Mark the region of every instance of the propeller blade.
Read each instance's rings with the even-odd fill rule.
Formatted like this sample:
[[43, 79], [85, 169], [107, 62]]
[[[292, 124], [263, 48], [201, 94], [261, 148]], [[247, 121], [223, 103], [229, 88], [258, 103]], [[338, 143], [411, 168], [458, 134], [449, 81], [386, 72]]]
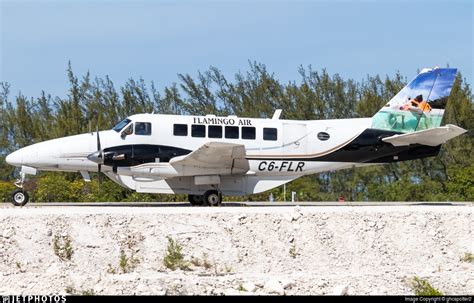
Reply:
[[100, 151], [101, 151], [101, 144], [100, 139], [98, 125], [97, 127], [97, 132], [96, 130], [97, 136], [97, 150]]
[[97, 157], [98, 163], [99, 184], [100, 185], [102, 180], [101, 171], [101, 163], [103, 160], [103, 151], [102, 153], [100, 138], [98, 124], [97, 125], [96, 129], [97, 137], [97, 147], [98, 153]]

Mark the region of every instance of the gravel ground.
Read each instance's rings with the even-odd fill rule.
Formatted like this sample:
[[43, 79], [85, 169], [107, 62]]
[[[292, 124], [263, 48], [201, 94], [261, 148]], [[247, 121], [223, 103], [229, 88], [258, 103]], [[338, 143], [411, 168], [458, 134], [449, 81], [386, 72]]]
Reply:
[[[474, 263], [460, 260], [467, 253], [474, 253], [472, 206], [393, 206], [329, 207], [233, 207], [211, 208], [185, 207], [150, 208], [116, 207], [48, 207], [0, 208], [0, 294], [63, 294], [67, 293], [189, 295], [285, 294], [290, 295], [323, 294], [413, 294], [408, 281], [413, 277], [418, 276], [446, 294], [474, 294]], [[189, 270], [170, 270], [163, 263], [170, 237], [180, 245]]]

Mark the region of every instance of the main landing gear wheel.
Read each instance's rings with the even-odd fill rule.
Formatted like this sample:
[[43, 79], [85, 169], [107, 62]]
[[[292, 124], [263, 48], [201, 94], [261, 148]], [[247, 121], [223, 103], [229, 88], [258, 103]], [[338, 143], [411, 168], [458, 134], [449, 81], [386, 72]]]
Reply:
[[18, 190], [13, 191], [12, 196], [12, 204], [16, 206], [24, 206], [29, 200], [29, 196], [26, 191], [25, 191], [21, 189], [16, 189]]
[[204, 199], [202, 195], [188, 195], [188, 201], [194, 206], [202, 206], [204, 203]]
[[218, 191], [212, 190], [206, 191], [203, 197], [206, 204], [206, 205], [211, 206], [220, 206], [220, 205], [222, 201], [222, 196]]

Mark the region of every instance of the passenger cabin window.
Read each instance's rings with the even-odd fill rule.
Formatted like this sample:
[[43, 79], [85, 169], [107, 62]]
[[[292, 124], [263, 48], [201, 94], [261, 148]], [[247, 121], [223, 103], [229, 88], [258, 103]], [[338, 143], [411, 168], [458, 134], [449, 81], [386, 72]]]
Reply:
[[277, 135], [277, 129], [275, 128], [263, 128], [263, 139], [266, 140], [273, 141], [277, 141], [278, 136]]
[[132, 121], [129, 119], [125, 119], [116, 124], [113, 128], [114, 131], [119, 132], [128, 124]]
[[191, 136], [194, 137], [205, 137], [206, 133], [205, 125], [192, 125], [191, 128]]
[[188, 134], [188, 129], [187, 124], [174, 124], [173, 127], [173, 135], [178, 136], [187, 136]]
[[249, 139], [254, 140], [256, 137], [256, 131], [255, 127], [242, 127], [242, 139]]
[[232, 139], [238, 139], [239, 137], [239, 127], [235, 126], [226, 126], [225, 129], [225, 138]]
[[135, 125], [135, 134], [138, 135], [151, 135], [151, 123], [149, 122], [136, 122]]
[[208, 127], [208, 137], [211, 138], [222, 138], [222, 126], [210, 125]]

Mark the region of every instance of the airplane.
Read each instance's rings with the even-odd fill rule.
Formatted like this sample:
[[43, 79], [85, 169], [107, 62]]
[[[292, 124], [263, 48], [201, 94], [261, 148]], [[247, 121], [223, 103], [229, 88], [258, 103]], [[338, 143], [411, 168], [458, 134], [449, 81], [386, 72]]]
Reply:
[[[277, 109], [272, 118], [261, 119], [232, 116], [220, 117], [214, 115], [196, 116], [182, 115], [138, 114], [125, 118], [111, 129], [65, 137], [37, 143], [17, 150], [6, 157], [6, 162], [20, 168], [20, 178], [14, 183], [18, 188], [12, 194], [12, 203], [17, 206], [24, 206], [29, 200], [28, 193], [22, 188], [27, 175], [34, 175], [39, 171], [79, 172], [86, 181], [90, 181], [89, 171], [102, 173], [121, 186], [142, 193], [187, 194], [189, 202], [194, 206], [220, 206], [223, 195], [238, 196], [263, 192], [279, 186], [305, 175], [348, 168], [410, 160], [437, 156], [443, 143], [467, 131], [452, 124], [440, 126], [448, 98], [456, 76], [456, 68], [436, 68], [424, 69], [371, 118], [316, 120], [280, 120], [282, 109]], [[410, 110], [424, 102], [423, 110]]]

